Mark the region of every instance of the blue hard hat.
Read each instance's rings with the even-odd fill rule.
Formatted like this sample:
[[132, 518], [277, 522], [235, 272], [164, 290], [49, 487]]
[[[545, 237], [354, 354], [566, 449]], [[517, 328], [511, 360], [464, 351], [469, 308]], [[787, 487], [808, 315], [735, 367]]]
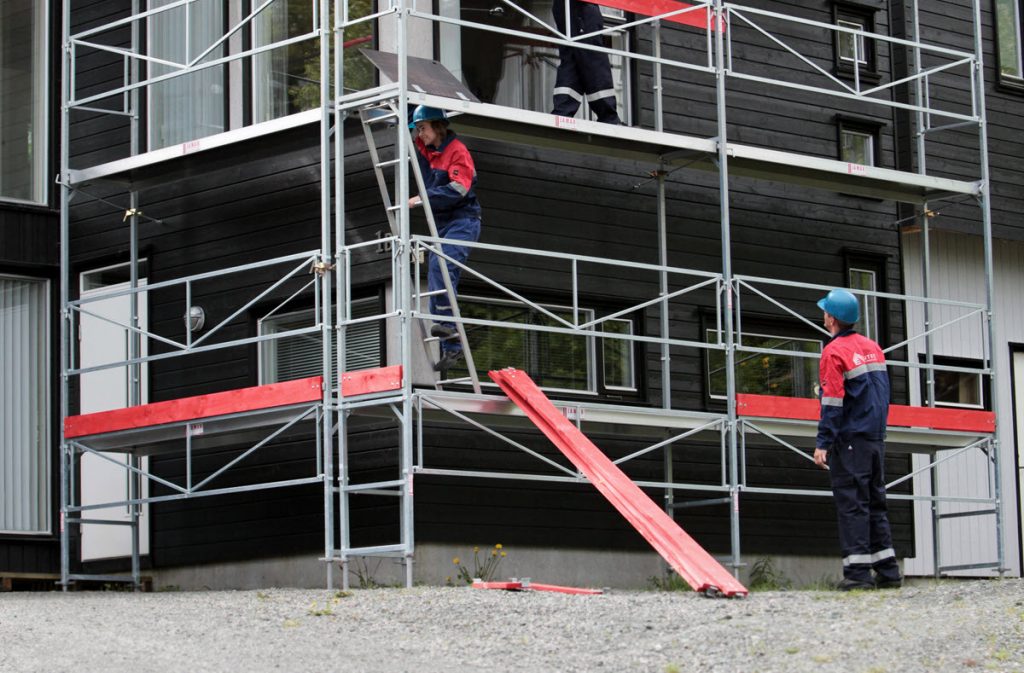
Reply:
[[441, 121], [447, 124], [448, 120], [445, 112], [441, 109], [420, 105], [414, 110], [409, 126], [410, 130], [414, 129], [417, 122], [426, 121]]
[[852, 293], [843, 289], [833, 289], [823, 298], [817, 302], [817, 306], [843, 323], [854, 324], [859, 320], [860, 309], [858, 300]]

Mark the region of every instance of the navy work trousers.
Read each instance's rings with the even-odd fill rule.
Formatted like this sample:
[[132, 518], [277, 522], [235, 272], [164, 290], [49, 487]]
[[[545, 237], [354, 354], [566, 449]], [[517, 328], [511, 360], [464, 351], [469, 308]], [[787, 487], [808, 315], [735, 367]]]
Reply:
[[[609, 59], [606, 53], [572, 47], [559, 46], [560, 62], [557, 71], [553, 100], [554, 104], [552, 114], [570, 117], [575, 116], [585, 93], [590, 108], [601, 123], [620, 124], [616, 109], [616, 101]], [[604, 26], [599, 6], [578, 0], [569, 0], [570, 20], [569, 36], [577, 36], [601, 30]], [[553, 0], [552, 10], [557, 28], [566, 33], [565, 10], [565, 0]], [[581, 42], [597, 46], [604, 46], [600, 36], [593, 36]]]
[[[445, 287], [439, 257], [430, 253], [428, 264], [428, 289], [431, 293], [429, 300], [429, 310], [433, 315], [452, 316], [451, 301], [446, 293], [432, 294], [438, 290], [444, 291]], [[479, 239], [481, 222], [478, 218], [458, 218], [444, 224], [439, 223], [438, 235], [446, 239], [475, 242]], [[449, 258], [463, 264], [468, 257], [470, 250], [467, 246], [455, 245], [444, 243], [441, 248], [444, 254]], [[449, 261], [446, 265], [449, 273], [453, 292], [457, 291], [461, 271], [460, 267]], [[442, 351], [461, 352], [462, 345], [459, 339], [453, 338], [440, 341]], [[454, 323], [441, 321], [440, 323], [454, 328]]]
[[844, 577], [857, 582], [872, 583], [872, 568], [881, 579], [893, 581], [900, 578], [898, 566], [893, 550], [890, 527], [888, 519], [884, 478], [884, 441], [855, 438], [849, 441], [839, 443], [829, 451], [830, 478], [837, 511], [840, 543], [843, 556]]

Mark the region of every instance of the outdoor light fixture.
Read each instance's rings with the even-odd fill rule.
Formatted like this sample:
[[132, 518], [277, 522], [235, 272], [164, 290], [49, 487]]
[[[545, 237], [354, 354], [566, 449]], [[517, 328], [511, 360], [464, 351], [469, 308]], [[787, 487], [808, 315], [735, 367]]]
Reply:
[[190, 306], [187, 314], [185, 317], [185, 321], [190, 332], [198, 332], [205, 326], [205, 312], [203, 308], [199, 306]]

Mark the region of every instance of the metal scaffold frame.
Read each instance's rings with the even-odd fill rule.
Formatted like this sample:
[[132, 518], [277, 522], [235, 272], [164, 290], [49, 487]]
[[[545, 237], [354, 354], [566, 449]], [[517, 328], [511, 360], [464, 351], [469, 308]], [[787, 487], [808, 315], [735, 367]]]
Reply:
[[[563, 410], [579, 424], [620, 424], [659, 429], [664, 438], [616, 460], [620, 464], [661, 450], [665, 478], [638, 484], [663, 490], [668, 511], [697, 506], [728, 504], [732, 570], [741, 569], [740, 502], [743, 492], [829, 496], [829, 490], [801, 491], [747, 483], [746, 458], [748, 435], [760, 435], [810, 459], [794, 438], [806, 436], [806, 423], [744, 418], [737, 406], [736, 358], [739, 353], [812, 356], [742, 343], [743, 293], [805, 323], [806, 297], [827, 287], [737, 275], [732, 270], [730, 175], [785, 181], [916, 204], [925, 234], [925, 297], [861, 291], [860, 295], [896, 302], [921, 302], [927, 321], [932, 306], [955, 307], [980, 326], [988, 347], [980, 369], [938, 366], [932, 356], [933, 325], [886, 350], [895, 352], [917, 338], [925, 342], [926, 362], [890, 361], [908, 371], [968, 371], [986, 376], [990, 391], [996, 391], [992, 321], [992, 241], [979, 0], [973, 0], [974, 53], [921, 43], [916, 0], [913, 7], [914, 39], [900, 39], [716, 0], [629, 21], [625, 28], [650, 27], [652, 54], [586, 44], [583, 37], [563, 33], [510, 0], [500, 3], [538, 28], [529, 32], [435, 14], [405, 0], [391, 0], [364, 16], [353, 16], [348, 0], [312, 0], [309, 31], [272, 42], [232, 50], [231, 44], [276, 0], [261, 2], [197, 55], [178, 63], [146, 52], [141, 34], [147, 20], [168, 11], [189, 12], [194, 0], [178, 0], [145, 11], [133, 0], [130, 14], [78, 33], [72, 32], [72, 0], [63, 0], [61, 197], [61, 414], [71, 417], [73, 382], [84, 373], [122, 366], [130, 373], [129, 408], [142, 403], [140, 367], [149, 362], [305, 333], [321, 334], [322, 395], [300, 418], [314, 420], [318, 473], [301, 482], [324, 484], [324, 559], [330, 586], [334, 561], [341, 564], [344, 585], [353, 556], [391, 556], [405, 561], [405, 583], [412, 585], [415, 546], [413, 483], [415, 474], [579, 482], [583, 476], [503, 434], [502, 428], [520, 415], [501, 394], [481, 387], [469, 354], [473, 393], [454, 385], [418, 388], [411, 374], [418, 325], [435, 317], [423, 309], [420, 266], [425, 253], [445, 256], [428, 207], [429, 237], [412, 233], [409, 196], [423, 188], [407, 129], [409, 105], [425, 104], [457, 112], [465, 135], [650, 162], [656, 166], [658, 261], [648, 264], [481, 243], [467, 244], [475, 251], [554, 257], [569, 264], [571, 321], [547, 312], [557, 326], [539, 326], [461, 317], [451, 296], [461, 340], [470, 325], [531, 330], [648, 345], [661, 351], [660, 408], [569, 402]], [[138, 192], [129, 185], [124, 203], [91, 197], [123, 213], [128, 224], [130, 277], [131, 323], [121, 326], [131, 338], [127, 359], [98, 367], [78, 368], [72, 336], [90, 301], [71, 298], [71, 199], [94, 183], [118, 183], [138, 170], [159, 173], [161, 163], [196, 152], [211, 152], [265, 134], [316, 122], [319, 128], [320, 249], [143, 287], [139, 286], [138, 222], [143, 216]], [[410, 86], [411, 22], [494, 32], [552, 46], [573, 46], [619, 57], [652, 69], [654, 114], [650, 128], [617, 127], [446, 97]], [[142, 153], [140, 95], [152, 85], [307, 40], [319, 40], [319, 109]], [[917, 172], [910, 173], [737, 144], [729, 140], [727, 113], [730, 81], [777, 85], [806, 94], [913, 113], [917, 124]], [[214, 342], [212, 333], [180, 341], [139, 328], [138, 303], [141, 292], [180, 287], [188, 307], [194, 283], [281, 264], [292, 265], [256, 299], [238, 309], [223, 325], [309, 268], [314, 278], [293, 291], [314, 297], [315, 321], [299, 330]], [[979, 203], [984, 242], [987, 302], [974, 305], [928, 297], [928, 203], [952, 197], [972, 197]], [[674, 267], [668, 264], [666, 177], [681, 168], [715, 171], [718, 176], [722, 270], [716, 273]], [[771, 30], [778, 23], [851, 38], [855, 51], [866, 40], [911, 52], [913, 74], [897, 81], [865, 86], [856, 66], [852, 84], [831, 74]], [[438, 418], [455, 419], [529, 454], [542, 470], [511, 473], [433, 467], [423, 440], [424, 424]], [[366, 129], [392, 235], [369, 243], [347, 242], [344, 120], [359, 115]], [[339, 372], [347, 372], [346, 333], [349, 326], [383, 320], [397, 335], [397, 359], [405, 373], [398, 388], [346, 396]], [[989, 498], [899, 495], [894, 498], [991, 504], [999, 543], [991, 567], [1004, 567], [999, 448], [995, 433], [968, 433], [939, 429], [906, 429], [896, 434], [906, 448], [932, 454], [929, 473], [948, 460], [938, 449], [981, 450], [991, 464]], [[612, 314], [580, 321], [580, 265], [623, 265], [656, 275], [659, 294]], [[664, 130], [663, 69], [677, 67], [715, 80], [716, 136], [702, 139]], [[721, 353], [725, 360], [726, 410], [722, 414], [675, 408], [670, 381], [672, 347]], [[345, 91], [344, 30], [382, 20], [393, 27], [396, 72], [392, 82], [361, 91]], [[352, 483], [349, 435], [352, 415], [386, 416], [397, 424], [397, 472], [392, 480]], [[71, 527], [88, 523], [75, 493], [76, 458], [82, 453], [118, 449], [117, 431], [97, 436], [94, 444], [61, 433], [62, 583], [95, 576], [72, 572]], [[83, 112], [128, 118], [129, 156], [100, 165], [72, 167], [72, 116]], [[363, 247], [390, 244], [392, 295], [382, 314], [354, 319], [352, 309], [353, 261]], [[978, 131], [980, 175], [977, 181], [955, 180], [926, 173], [927, 135], [975, 126]], [[399, 538], [395, 543], [359, 547], [351, 545], [351, 493], [399, 499]], [[762, 37], [807, 70], [794, 81], [745, 72], [733, 49], [733, 34], [740, 29]], [[670, 302], [698, 290], [713, 294], [716, 340], [708, 342], [673, 337], [668, 317]], [[715, 483], [680, 482], [673, 477], [673, 446], [690, 439], [719, 444], [722, 477]], [[704, 52], [682, 60], [663, 55], [662, 39], [670, 22], [690, 13], [704, 13]], [[103, 53], [123, 62], [123, 80], [102, 91], [78, 92], [78, 59]], [[658, 311], [657, 335], [623, 334], [604, 330], [603, 323], [635, 310]], [[951, 72], [965, 73], [971, 88], [966, 105], [933, 105], [932, 88]], [[132, 490], [120, 503], [132, 507], [132, 575], [115, 578], [140, 584], [138, 507], [161, 499], [144, 496], [134, 479]], [[537, 311], [546, 311], [541, 303], [462, 262], [462, 272]], [[370, 125], [389, 119], [394, 126], [393, 159], [378, 160]], [[133, 457], [124, 469], [141, 480], [162, 480], [141, 468], [132, 447], [121, 447]], [[192, 486], [191, 475], [175, 497], [200, 497], [203, 484]], [[105, 35], [128, 28], [129, 47], [104, 41]], [[151, 356], [141, 340], [158, 341], [171, 350]], [[710, 494], [709, 498], [675, 503], [676, 492]], [[901, 86], [913, 87], [913, 102], [897, 100], [894, 91]], [[282, 485], [273, 483], [211, 491], [221, 493]], [[178, 422], [185, 430], [183, 451], [190, 452], [189, 422]], [[395, 172], [389, 185], [380, 175], [385, 165]], [[150, 63], [173, 71], [149, 76]], [[927, 400], [934, 405], [933, 376], [929, 376]], [[778, 299], [763, 287], [785, 288]]]

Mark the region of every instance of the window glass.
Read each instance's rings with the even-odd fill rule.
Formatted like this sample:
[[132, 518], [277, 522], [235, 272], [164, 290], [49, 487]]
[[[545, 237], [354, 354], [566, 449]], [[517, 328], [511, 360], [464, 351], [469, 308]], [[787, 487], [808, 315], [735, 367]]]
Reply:
[[0, 4], [0, 198], [40, 203], [46, 201], [47, 111], [48, 102], [46, 77], [48, 48], [46, 33], [48, 3], [29, 0], [3, 0]]
[[[272, 383], [320, 375], [322, 371], [322, 359], [321, 336], [319, 332], [313, 332], [260, 342], [260, 384]], [[381, 366], [380, 330], [382, 324], [374, 319], [346, 327], [346, 369], [350, 371]], [[259, 322], [259, 332], [261, 336], [291, 331], [314, 326], [317, 322], [313, 309], [272, 316]], [[379, 314], [377, 297], [352, 301], [352, 318], [358, 318]], [[335, 353], [332, 347], [332, 364], [335, 360]], [[331, 380], [332, 388], [336, 381]]]
[[0, 533], [47, 533], [50, 525], [49, 373], [49, 286], [45, 280], [0, 276], [0, 409], [4, 429], [0, 435]]
[[[219, 133], [225, 130], [225, 107], [224, 66], [214, 66], [160, 82], [149, 87], [149, 149], [156, 149]], [[196, 0], [150, 16], [148, 23], [149, 55], [181, 65], [195, 61], [196, 65], [219, 58], [225, 53], [222, 46], [210, 49], [224, 33], [223, 0]], [[175, 72], [179, 68], [152, 62], [149, 67], [150, 78]], [[149, 8], [153, 9], [172, 4], [175, 0], [151, 0]]]
[[840, 134], [841, 141], [840, 156], [841, 160], [862, 165], [870, 166], [874, 165], [874, 138], [872, 134], [860, 131], [845, 129], [841, 129]]
[[[784, 353], [755, 353], [738, 351], [735, 358], [736, 368], [736, 393], [757, 394], [812, 398], [816, 397], [819, 363], [817, 358], [789, 356]], [[804, 353], [819, 354], [823, 343], [816, 340], [759, 334], [743, 333], [741, 344], [745, 347]], [[707, 359], [708, 365], [708, 389], [712, 398], [724, 398], [726, 394], [726, 360], [724, 351], [709, 350]], [[717, 331], [709, 329], [706, 333], [706, 342], [718, 343]]]
[[[867, 64], [867, 54], [864, 36], [851, 34], [844, 31], [837, 31], [838, 49], [839, 60], [853, 62], [855, 59], [857, 63], [863, 64]], [[865, 30], [864, 23], [855, 21], [848, 19], [841, 19], [836, 22], [841, 27], [858, 30]]]
[[936, 371], [934, 376], [935, 384], [935, 397], [936, 405], [943, 406], [973, 407], [982, 408], [982, 378], [980, 374], [958, 372]]
[[997, 31], [997, 35], [1000, 75], [1004, 77], [1020, 79], [1024, 76], [1024, 67], [1022, 67], [1021, 12], [1020, 0], [995, 0]]
[[[633, 341], [605, 338], [602, 341], [602, 359], [605, 388], [620, 390], [635, 390], [633, 355]], [[632, 335], [632, 322], [627, 320], [607, 320], [597, 328], [604, 332], [627, 335]]]
[[[861, 319], [857, 326], [860, 333], [878, 342], [879, 337], [877, 307], [877, 297], [856, 295], [860, 306]], [[849, 287], [853, 289], [877, 291], [877, 281], [875, 272], [870, 270], [857, 268], [850, 268], [849, 275]]]
[[[260, 122], [320, 107], [320, 39], [304, 39], [291, 44], [261, 53], [254, 58], [253, 94], [254, 98], [254, 120]], [[263, 46], [308, 34], [315, 30], [312, 0], [275, 0], [255, 19], [253, 40], [256, 47]], [[346, 91], [366, 89], [373, 85], [375, 74], [372, 66], [358, 51], [360, 47], [372, 47], [373, 22], [364, 22], [344, 29], [343, 52]], [[372, 0], [349, 0], [349, 19], [370, 15], [372, 9]], [[332, 26], [334, 15], [334, 3], [330, 7]]]
[[[553, 104], [552, 96], [559, 59], [557, 47], [485, 30], [441, 24], [440, 48], [442, 64], [465, 82], [467, 86], [481, 101], [515, 108], [549, 112]], [[440, 0], [441, 15], [527, 32], [547, 30], [514, 10], [497, 3], [474, 0]], [[629, 123], [631, 89], [628, 62], [624, 57], [610, 55], [610, 61], [619, 117], [625, 123]], [[532, 13], [550, 26], [554, 26], [551, 0], [537, 0], [527, 6]], [[629, 31], [622, 29], [605, 36], [605, 47], [628, 51], [631, 47]], [[618, 10], [602, 7], [606, 27], [624, 23], [626, 15]], [[585, 102], [577, 114], [577, 118], [590, 118]]]

